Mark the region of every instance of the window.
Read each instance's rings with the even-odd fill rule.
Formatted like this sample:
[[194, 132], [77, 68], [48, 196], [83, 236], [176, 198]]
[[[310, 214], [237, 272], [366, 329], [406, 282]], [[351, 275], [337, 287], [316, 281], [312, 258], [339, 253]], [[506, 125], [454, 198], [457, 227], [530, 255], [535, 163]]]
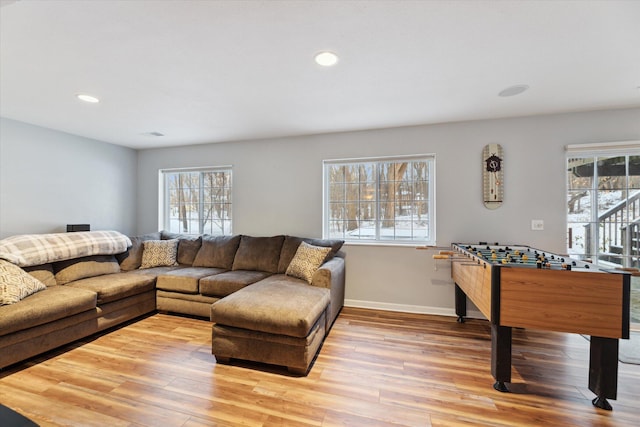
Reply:
[[[571, 145], [567, 147], [567, 201], [568, 253], [574, 257], [588, 259], [605, 267], [618, 268], [640, 268], [640, 141], [622, 143]], [[633, 275], [631, 279], [630, 321], [632, 330], [640, 327], [640, 277]]]
[[640, 267], [640, 146], [603, 145], [598, 146], [586, 145], [569, 146], [567, 154], [567, 200], [568, 252], [573, 256], [590, 259], [594, 262], [612, 266]]
[[193, 234], [232, 235], [232, 172], [230, 167], [221, 167], [219, 168], [166, 170], [160, 170], [161, 186], [160, 208], [161, 212], [160, 228], [174, 233]]
[[396, 243], [416, 243], [433, 244], [435, 240], [435, 187], [434, 183], [435, 171], [435, 157], [431, 155], [373, 159], [330, 160], [324, 162], [324, 238], [340, 238], [346, 241]]

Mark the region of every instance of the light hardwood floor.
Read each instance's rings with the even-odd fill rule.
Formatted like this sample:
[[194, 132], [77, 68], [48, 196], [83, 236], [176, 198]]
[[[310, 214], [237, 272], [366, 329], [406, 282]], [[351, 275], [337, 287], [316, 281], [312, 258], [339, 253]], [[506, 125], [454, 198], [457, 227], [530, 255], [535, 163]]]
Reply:
[[636, 426], [640, 425], [640, 366], [620, 363], [618, 399], [610, 401], [615, 409], [609, 413], [591, 406], [592, 393], [587, 388], [588, 342], [581, 336], [529, 330], [514, 330], [512, 393], [502, 393], [492, 390], [489, 326], [486, 321], [472, 320], [459, 325], [454, 318], [345, 308], [338, 318], [308, 376], [294, 377], [279, 369], [217, 364], [210, 352], [211, 324], [207, 321], [158, 313], [94, 338], [76, 343], [0, 372], [0, 401], [44, 426], [187, 426], [432, 426]]

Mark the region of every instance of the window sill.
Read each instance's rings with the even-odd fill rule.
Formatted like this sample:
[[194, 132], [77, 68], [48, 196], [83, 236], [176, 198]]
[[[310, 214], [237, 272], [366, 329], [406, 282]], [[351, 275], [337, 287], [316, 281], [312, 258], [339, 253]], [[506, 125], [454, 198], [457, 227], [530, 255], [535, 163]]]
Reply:
[[377, 241], [365, 242], [349, 241], [345, 241], [343, 246], [361, 246], [384, 247], [403, 247], [407, 248], [426, 247], [434, 247], [436, 246], [434, 242], [387, 242]]

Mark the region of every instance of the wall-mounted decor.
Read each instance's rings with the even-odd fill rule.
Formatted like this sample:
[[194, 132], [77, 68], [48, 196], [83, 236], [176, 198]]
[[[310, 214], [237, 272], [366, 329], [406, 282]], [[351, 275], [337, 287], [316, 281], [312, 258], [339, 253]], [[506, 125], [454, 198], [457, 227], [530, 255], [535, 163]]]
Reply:
[[484, 147], [482, 155], [483, 163], [483, 199], [485, 207], [489, 209], [498, 209], [502, 204], [504, 196], [504, 176], [503, 163], [504, 159], [502, 146], [499, 144], [488, 144]]

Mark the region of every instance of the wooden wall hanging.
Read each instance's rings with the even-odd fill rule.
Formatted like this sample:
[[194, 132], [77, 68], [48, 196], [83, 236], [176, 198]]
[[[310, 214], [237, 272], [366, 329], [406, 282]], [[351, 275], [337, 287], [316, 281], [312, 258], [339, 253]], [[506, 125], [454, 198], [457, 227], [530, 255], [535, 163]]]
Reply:
[[502, 204], [504, 196], [504, 189], [503, 150], [500, 144], [487, 144], [483, 150], [483, 199], [485, 207], [489, 209], [498, 209]]

